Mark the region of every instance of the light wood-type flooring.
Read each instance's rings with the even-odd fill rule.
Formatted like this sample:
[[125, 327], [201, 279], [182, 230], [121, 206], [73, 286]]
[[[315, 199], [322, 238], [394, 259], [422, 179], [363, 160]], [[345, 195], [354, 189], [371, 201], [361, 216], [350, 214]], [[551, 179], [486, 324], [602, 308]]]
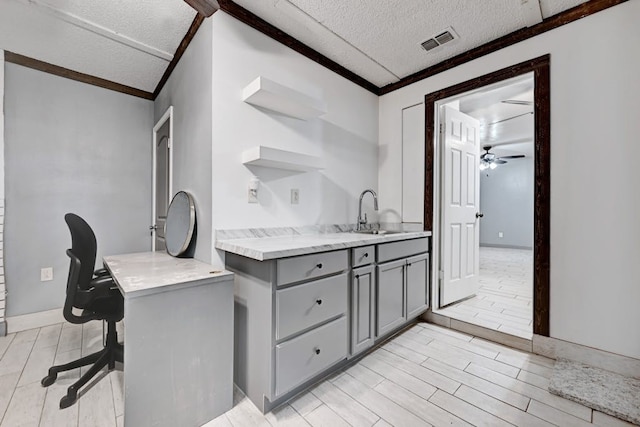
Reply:
[[484, 247], [480, 247], [480, 266], [479, 289], [476, 296], [437, 310], [435, 313], [530, 340], [532, 336], [533, 296], [533, 250]]
[[[240, 392], [236, 391], [233, 409], [207, 424], [206, 427], [285, 426], [394, 426], [398, 427], [435, 425], [518, 426], [630, 426], [623, 422], [578, 404], [550, 394], [546, 389], [553, 365], [553, 360], [512, 349], [427, 323], [419, 323], [348, 368], [265, 416]], [[59, 376], [57, 383], [49, 388], [41, 388], [40, 381], [51, 364], [67, 361], [100, 348], [102, 331], [100, 322], [92, 322], [83, 326], [61, 324], [26, 331], [0, 338], [0, 427], [35, 426], [111, 427], [123, 425], [123, 372], [118, 370], [109, 373], [84, 392], [75, 405], [62, 411], [57, 407], [68, 386], [79, 375], [78, 371]]]

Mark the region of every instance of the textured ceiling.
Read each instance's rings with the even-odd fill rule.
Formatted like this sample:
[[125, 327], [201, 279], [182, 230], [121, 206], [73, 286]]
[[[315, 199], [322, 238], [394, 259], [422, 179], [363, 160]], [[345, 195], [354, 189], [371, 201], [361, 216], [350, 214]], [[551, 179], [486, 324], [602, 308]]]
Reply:
[[[234, 0], [240, 5], [315, 50], [377, 86], [383, 86], [519, 29], [580, 4], [586, 0], [318, 0]], [[0, 48], [56, 65], [150, 92], [154, 90], [195, 16], [195, 12], [182, 0], [0, 0]], [[420, 43], [437, 34], [451, 26], [461, 38], [428, 53], [421, 48]]]
[[0, 48], [56, 65], [146, 91], [153, 92], [195, 16], [196, 12], [180, 0], [0, 0]]
[[[526, 26], [584, 2], [585, 0], [498, 0], [471, 1], [467, 0], [386, 0], [235, 0], [235, 2], [316, 50], [378, 86], [383, 86]], [[425, 52], [419, 44], [451, 26], [461, 38], [431, 53]]]

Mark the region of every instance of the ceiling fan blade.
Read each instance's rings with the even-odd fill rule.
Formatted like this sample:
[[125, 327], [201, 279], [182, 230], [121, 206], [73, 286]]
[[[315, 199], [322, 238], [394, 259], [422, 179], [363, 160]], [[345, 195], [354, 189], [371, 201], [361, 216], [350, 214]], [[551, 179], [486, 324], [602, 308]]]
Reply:
[[497, 159], [492, 162], [498, 164], [503, 164], [507, 163], [507, 161], [499, 159]]
[[509, 156], [502, 156], [498, 158], [500, 159], [514, 159], [527, 157], [524, 155], [511, 155]]

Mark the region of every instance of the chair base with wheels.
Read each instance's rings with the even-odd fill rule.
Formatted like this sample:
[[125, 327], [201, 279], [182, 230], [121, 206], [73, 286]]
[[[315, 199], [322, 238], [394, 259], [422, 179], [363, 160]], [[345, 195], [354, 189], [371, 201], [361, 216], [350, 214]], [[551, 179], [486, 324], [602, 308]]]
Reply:
[[77, 381], [67, 389], [67, 395], [61, 398], [60, 403], [60, 408], [63, 409], [72, 405], [76, 402], [79, 389], [92, 379], [92, 378], [107, 365], [109, 370], [115, 369], [115, 362], [123, 363], [123, 346], [117, 340], [116, 321], [108, 321], [106, 343], [105, 347], [102, 350], [65, 364], [54, 366], [49, 368], [48, 375], [42, 379], [41, 383], [45, 388], [54, 383], [57, 378], [58, 373], [71, 370], [93, 364], [89, 370]]

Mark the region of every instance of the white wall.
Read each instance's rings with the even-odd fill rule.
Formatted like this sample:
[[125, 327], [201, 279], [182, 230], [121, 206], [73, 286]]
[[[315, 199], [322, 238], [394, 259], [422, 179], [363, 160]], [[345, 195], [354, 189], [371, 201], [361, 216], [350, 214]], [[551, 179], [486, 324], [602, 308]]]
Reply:
[[[6, 253], [7, 317], [60, 308], [64, 302], [69, 260], [65, 252], [72, 242], [63, 216], [71, 211], [81, 216], [92, 226], [97, 238], [98, 247], [97, 266], [104, 255], [148, 250], [149, 244], [150, 197], [151, 185], [151, 148], [152, 102], [5, 62], [5, 139], [6, 207], [4, 241]], [[54, 281], [40, 282], [41, 267], [54, 267]]]
[[[527, 157], [525, 158], [508, 160], [508, 163], [500, 165], [496, 168], [480, 171], [480, 210], [484, 215], [480, 222], [480, 245], [525, 248], [533, 248], [534, 186], [534, 163], [533, 158]], [[503, 237], [499, 237], [499, 232], [503, 232]]]
[[[335, 223], [356, 223], [358, 195], [366, 188], [377, 189], [377, 139], [378, 97], [222, 12], [213, 14], [213, 175], [213, 221], [215, 229], [293, 226]], [[329, 112], [320, 118], [304, 121], [277, 115], [242, 102], [242, 89], [259, 76], [263, 76], [311, 96], [323, 98]], [[259, 167], [247, 168], [241, 162], [242, 150], [261, 145], [323, 157], [327, 168], [317, 172], [297, 173]], [[258, 204], [247, 204], [247, 184], [254, 174], [261, 180]], [[293, 187], [300, 190], [300, 204], [290, 205], [290, 191]], [[371, 197], [367, 195], [365, 204], [370, 220], [374, 220]]]
[[551, 57], [551, 278], [550, 336], [640, 359], [640, 336], [635, 332], [639, 324], [640, 279], [635, 265], [640, 256], [640, 192], [637, 188], [640, 178], [637, 160], [640, 156], [640, 145], [636, 142], [640, 131], [638, 95], [640, 91], [640, 57], [638, 50], [640, 31], [637, 19], [640, 14], [640, 1], [630, 1], [470, 62], [386, 95], [380, 98], [380, 150], [390, 155], [380, 157], [379, 189], [383, 208], [399, 211], [401, 182], [401, 109], [422, 101], [426, 94], [517, 63], [549, 53]]
[[184, 190], [190, 192], [194, 197], [196, 206], [197, 236], [194, 258], [211, 263], [212, 241], [212, 213], [211, 209], [212, 199], [211, 191], [212, 173], [211, 165], [212, 117], [211, 97], [212, 83], [212, 30], [211, 19], [206, 19], [201, 26], [165, 85], [154, 102], [154, 123], [161, 118], [169, 106], [174, 105], [173, 153], [173, 192]]

